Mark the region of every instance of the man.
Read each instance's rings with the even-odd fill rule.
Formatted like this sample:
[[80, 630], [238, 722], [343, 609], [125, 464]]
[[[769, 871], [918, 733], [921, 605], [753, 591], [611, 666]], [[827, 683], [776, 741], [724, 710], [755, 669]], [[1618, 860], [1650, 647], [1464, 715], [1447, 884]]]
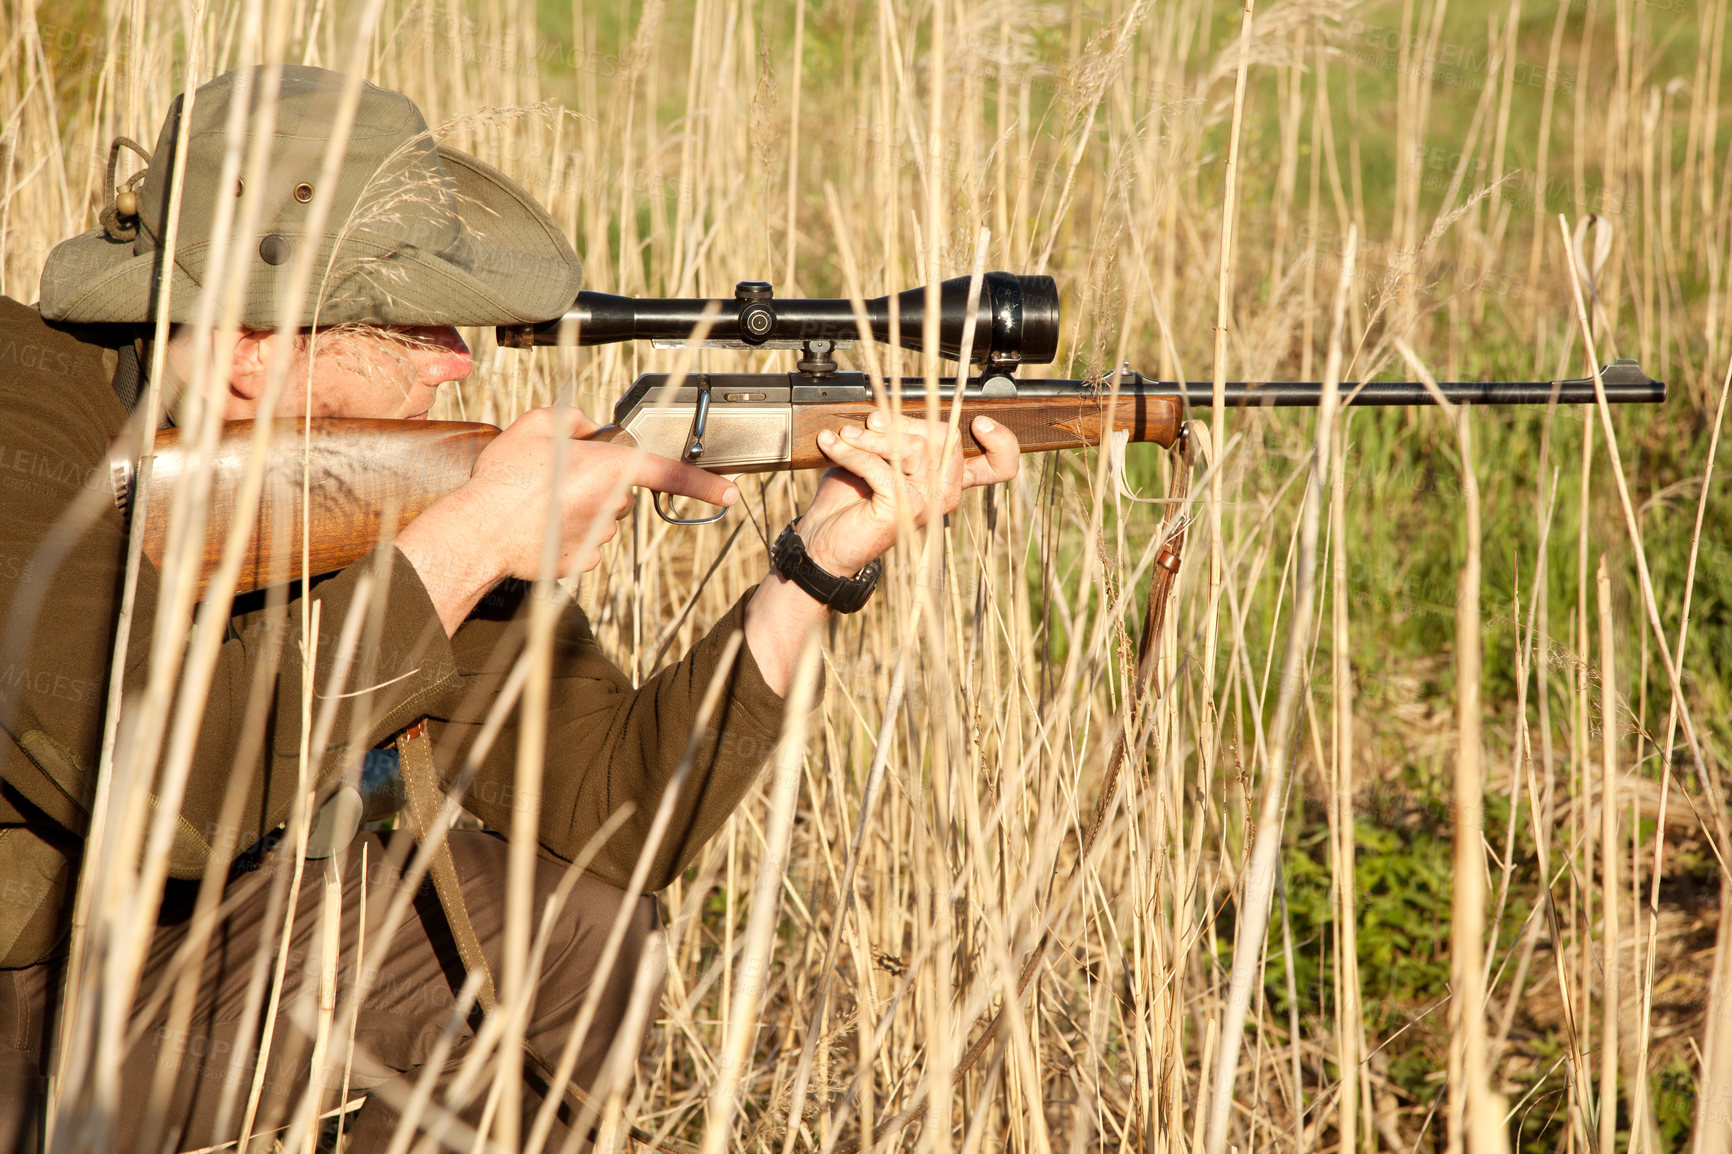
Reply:
[[[163, 261], [182, 104], [171, 110], [138, 187], [108, 185], [101, 227], [61, 244], [47, 260], [37, 308], [0, 300], [0, 345], [25, 351], [0, 367], [0, 900], [0, 1150], [31, 1149], [38, 1138], [73, 900], [93, 807], [125, 568], [126, 526], [119, 511], [88, 494], [106, 479], [106, 455], [140, 405], [142, 344], [166, 284], [176, 327], [163, 399], [208, 356], [225, 419], [307, 416], [425, 418], [440, 385], [466, 378], [472, 362], [453, 326], [537, 322], [563, 313], [578, 289], [580, 266], [558, 227], [521, 187], [477, 160], [433, 142], [407, 98], [364, 85], [335, 182], [322, 175], [346, 80], [315, 68], [231, 72], [198, 89], [190, 112], [173, 264]], [[605, 983], [571, 1081], [594, 1085], [656, 919], [653, 897], [621, 909], [656, 809], [690, 739], [698, 701], [717, 675], [725, 689], [647, 872], [649, 891], [669, 884], [729, 817], [779, 733], [782, 705], [804, 637], [831, 612], [816, 596], [823, 574], [771, 571], [680, 661], [637, 687], [598, 651], [581, 610], [566, 605], [557, 630], [538, 821], [537, 913], [579, 853], [593, 854], [548, 942], [526, 1031], [525, 1128], [551, 1087], [548, 1075], [592, 985]], [[320, 622], [312, 710], [335, 709], [329, 752], [313, 769], [321, 791], [375, 747], [426, 718], [442, 777], [475, 762], [464, 804], [496, 831], [511, 828], [518, 716], [513, 709], [485, 754], [475, 744], [522, 648], [524, 628], [510, 583], [535, 578], [551, 518], [564, 572], [593, 569], [623, 507], [609, 501], [617, 480], [726, 506], [738, 499], [733, 485], [698, 468], [583, 439], [594, 423], [544, 410], [525, 414], [484, 451], [470, 479], [403, 529], [387, 566], [356, 565], [311, 587]], [[239, 607], [210, 678], [167, 870], [172, 880], [140, 974], [116, 1115], [61, 1114], [117, 1149], [195, 1148], [286, 1125], [300, 1095], [312, 1042], [286, 1012], [270, 1030], [260, 1106], [247, 1101], [264, 1027], [260, 953], [276, 954], [283, 918], [269, 897], [293, 857], [270, 841], [295, 804], [302, 743], [300, 592]], [[381, 1150], [426, 1062], [455, 1072], [475, 1035], [453, 1008], [466, 971], [449, 906], [423, 891], [387, 950], [367, 936], [366, 953], [386, 965], [357, 1018], [351, 1085], [375, 1093], [348, 1125], [351, 1150]], [[899, 500], [917, 524], [954, 507], [963, 488], [1013, 477], [1019, 449], [1009, 431], [978, 420], [972, 429], [987, 454], [964, 465], [950, 452], [936, 493], [918, 484], [935, 452], [914, 427], [822, 439], [834, 465], [796, 526], [811, 565], [850, 580], [895, 542]], [[447, 843], [479, 949], [494, 972], [502, 962], [507, 844], [493, 832], [452, 832]], [[406, 844], [368, 834], [351, 846], [341, 876], [339, 976], [351, 986], [356, 939], [379, 930], [377, 891], [362, 927], [360, 849], [375, 868]], [[293, 913], [281, 1005], [317, 992], [322, 886], [307, 884]], [[257, 198], [246, 291], [215, 302], [222, 198]], [[149, 681], [159, 596], [158, 573], [143, 566], [124, 661], [124, 699], [136, 706]], [[222, 177], [231, 113], [241, 107], [246, 145], [275, 105], [264, 188]], [[221, 917], [201, 950], [187, 919], [196, 878], [223, 876]], [[360, 612], [377, 643], [334, 685], [344, 622]], [[304, 304], [290, 300], [289, 275], [303, 246], [312, 246], [320, 278]], [[196, 323], [202, 306], [237, 304], [241, 329], [224, 341]], [[617, 914], [630, 925], [621, 959], [604, 974], [596, 963]], [[745, 642], [730, 668], [721, 659], [735, 631]], [[898, 438], [904, 478], [890, 463]]]

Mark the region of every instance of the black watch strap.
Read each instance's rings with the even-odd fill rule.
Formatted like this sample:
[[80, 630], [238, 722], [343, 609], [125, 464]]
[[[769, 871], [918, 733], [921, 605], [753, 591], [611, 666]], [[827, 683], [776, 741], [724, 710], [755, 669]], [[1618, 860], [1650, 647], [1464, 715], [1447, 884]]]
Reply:
[[796, 528], [797, 520], [787, 525], [777, 539], [772, 550], [772, 566], [820, 603], [841, 613], [854, 613], [864, 606], [877, 586], [882, 570], [882, 561], [876, 558], [853, 577], [841, 577], [824, 570], [808, 554]]

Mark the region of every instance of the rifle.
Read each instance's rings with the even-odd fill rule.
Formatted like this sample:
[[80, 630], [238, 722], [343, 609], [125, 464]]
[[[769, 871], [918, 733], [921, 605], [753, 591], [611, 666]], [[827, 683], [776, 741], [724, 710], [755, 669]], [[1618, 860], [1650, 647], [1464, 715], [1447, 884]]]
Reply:
[[[930, 391], [924, 378], [901, 378], [881, 393], [867, 374], [841, 370], [832, 353], [864, 337], [918, 351], [926, 347], [926, 288], [868, 300], [859, 314], [847, 299], [776, 299], [766, 282], [743, 281], [733, 300], [632, 298], [584, 290], [563, 317], [539, 325], [499, 327], [499, 345], [514, 348], [643, 340], [670, 347], [800, 350], [792, 373], [643, 374], [614, 406], [613, 422], [593, 435], [729, 475], [825, 467], [817, 435], [857, 424], [887, 404], [906, 416], [948, 418], [956, 394], [953, 380]], [[271, 435], [263, 502], [238, 587], [243, 592], [309, 574], [335, 571], [366, 555], [389, 528], [399, 528], [468, 479], [475, 459], [499, 429], [479, 423], [324, 418], [280, 423]], [[1048, 364], [1057, 352], [1060, 310], [1053, 278], [991, 272], [972, 291], [970, 278], [953, 278], [937, 287], [936, 347], [943, 356], [975, 366], [962, 388], [961, 449], [969, 457], [981, 453], [968, 425], [982, 414], [1014, 431], [1025, 453], [1095, 446], [1112, 437], [1171, 447], [1191, 406], [1212, 404], [1212, 384], [1156, 381], [1128, 368], [1096, 380], [1016, 377], [1024, 364]], [[1452, 403], [1486, 405], [1595, 404], [1596, 382], [1590, 377], [1539, 382], [1454, 382], [1438, 384], [1439, 393]], [[250, 451], [251, 422], [236, 422], [225, 433], [210, 467], [214, 472], [203, 572], [214, 572]], [[144, 551], [160, 567], [166, 546], [166, 493], [192, 465], [171, 428], [158, 433], [153, 458], [153, 511], [145, 527]], [[1314, 407], [1321, 402], [1320, 382], [1245, 382], [1225, 385], [1226, 403], [1236, 407]], [[1626, 357], [1608, 364], [1599, 374], [1609, 403], [1661, 403], [1667, 388]], [[1341, 403], [1362, 406], [1410, 406], [1436, 403], [1430, 388], [1419, 382], [1342, 382]], [[112, 466], [118, 501], [125, 510], [137, 478], [133, 462], [118, 459]], [[304, 465], [315, 535], [304, 563], [299, 548]], [[677, 518], [657, 493], [656, 512], [672, 524], [705, 524], [724, 516]]]

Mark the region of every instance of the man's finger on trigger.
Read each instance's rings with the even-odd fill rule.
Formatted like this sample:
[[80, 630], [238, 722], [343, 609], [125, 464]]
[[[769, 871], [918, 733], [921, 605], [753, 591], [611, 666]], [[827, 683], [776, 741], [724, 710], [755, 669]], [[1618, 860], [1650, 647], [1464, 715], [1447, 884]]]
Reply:
[[848, 423], [841, 426], [840, 437], [842, 441], [858, 449], [885, 457], [889, 457], [895, 440], [893, 436], [872, 428], [865, 428]]
[[928, 459], [929, 441], [922, 435], [905, 428], [895, 434], [881, 437], [877, 445], [866, 445], [862, 443], [861, 447], [872, 449], [887, 460], [900, 462], [903, 473], [910, 474], [924, 470]]
[[670, 494], [691, 497], [721, 506], [732, 505], [738, 498], [738, 491], [732, 482], [718, 475], [692, 465], [653, 455], [645, 455], [639, 459], [632, 482], [639, 486]]

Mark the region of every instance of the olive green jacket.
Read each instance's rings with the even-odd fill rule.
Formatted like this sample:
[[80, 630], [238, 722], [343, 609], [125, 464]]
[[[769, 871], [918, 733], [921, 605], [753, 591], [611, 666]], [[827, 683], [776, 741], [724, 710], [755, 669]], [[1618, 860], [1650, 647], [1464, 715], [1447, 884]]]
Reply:
[[[0, 297], [0, 969], [37, 964], [63, 948], [98, 765], [125, 565], [127, 528], [112, 498], [106, 456], [128, 417], [113, 384], [117, 355], [108, 332], [51, 327], [30, 307]], [[364, 562], [315, 585], [310, 595], [320, 604], [316, 705], [339, 692], [331, 749], [317, 772], [322, 783], [418, 718], [430, 718], [439, 766], [461, 768], [521, 649], [525, 629], [514, 597], [493, 596], [448, 640], [414, 568], [398, 554], [368, 607], [356, 600]], [[599, 877], [622, 886], [632, 872], [659, 799], [688, 742], [693, 718], [727, 640], [742, 624], [744, 597], [683, 659], [637, 686], [599, 651], [583, 611], [568, 603], [558, 625], [540, 805], [540, 839], [546, 851], [570, 860], [622, 804], [634, 811], [588, 868]], [[292, 598], [285, 607], [250, 606], [234, 617], [210, 684], [169, 867], [174, 878], [200, 877], [208, 864], [229, 784], [246, 791], [242, 822], [229, 844], [243, 850], [286, 820], [293, 800], [301, 741], [301, 604]], [[649, 888], [663, 888], [688, 865], [750, 787], [778, 734], [782, 705], [743, 646], [726, 696], [698, 750], [693, 772], [649, 871]], [[509, 829], [515, 802], [516, 709], [485, 756], [464, 800], [466, 807], [494, 828]], [[140, 576], [122, 692], [134, 700], [146, 685], [158, 596], [158, 574], [147, 561]], [[345, 618], [366, 611], [365, 644], [345, 685], [328, 685]], [[252, 693], [264, 693], [265, 723], [255, 748], [242, 748], [243, 723]]]

